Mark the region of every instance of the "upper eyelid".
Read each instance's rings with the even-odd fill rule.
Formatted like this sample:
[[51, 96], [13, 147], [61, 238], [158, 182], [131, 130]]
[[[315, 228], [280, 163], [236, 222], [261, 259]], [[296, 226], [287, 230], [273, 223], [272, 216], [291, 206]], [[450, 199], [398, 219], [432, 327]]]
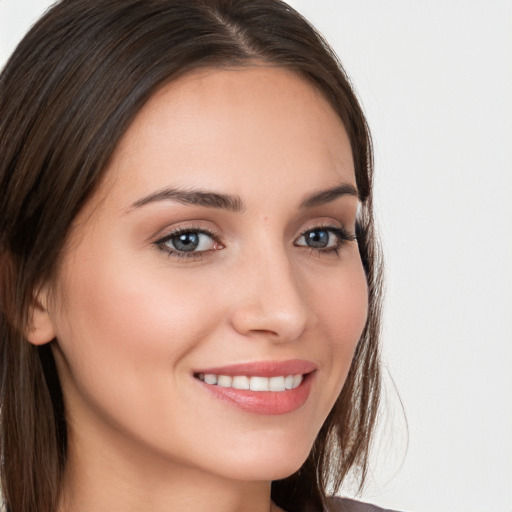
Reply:
[[[220, 241], [221, 235], [215, 230], [196, 225], [189, 226], [180, 226], [166, 230], [163, 234], [159, 234], [154, 241], [155, 244], [176, 235], [189, 232], [196, 232], [205, 234], [219, 241]], [[300, 231], [296, 237], [298, 238], [311, 231], [316, 229], [339, 230], [349, 233], [351, 232], [341, 223], [329, 222], [321, 222], [317, 223], [314, 223]]]
[[341, 223], [328, 222], [316, 224], [302, 230], [298, 236], [299, 237], [311, 231], [318, 229], [323, 229], [329, 231], [329, 230], [334, 231], [340, 231], [348, 235], [354, 235], [355, 237], [356, 232], [356, 228], [352, 229], [348, 229]]
[[325, 230], [333, 229], [333, 230], [337, 229], [341, 229], [345, 230], [345, 228], [341, 223], [337, 224], [333, 222], [324, 222], [326, 223], [321, 223], [313, 224], [310, 226], [301, 230], [300, 234], [303, 234], [316, 229], [327, 229]]
[[[175, 227], [160, 229], [158, 234], [150, 237], [157, 241], [176, 234], [189, 232], [191, 231], [203, 233], [219, 239], [221, 238], [220, 230], [214, 229], [196, 224], [184, 225], [179, 225]], [[332, 219], [334, 220], [328, 220], [312, 222], [304, 228], [300, 230], [296, 236], [298, 237], [303, 235], [309, 231], [316, 229], [340, 229], [347, 232], [355, 232], [358, 226], [354, 226], [354, 229], [348, 229], [342, 221]], [[202, 222], [200, 221], [191, 221], [194, 222]]]
[[218, 242], [220, 241], [220, 235], [215, 231], [207, 228], [196, 226], [184, 226], [171, 229], [164, 232], [164, 234], [158, 235], [156, 239], [151, 243], [157, 244], [162, 243], [166, 241], [174, 236], [185, 233], [191, 232], [195, 232], [208, 235]]

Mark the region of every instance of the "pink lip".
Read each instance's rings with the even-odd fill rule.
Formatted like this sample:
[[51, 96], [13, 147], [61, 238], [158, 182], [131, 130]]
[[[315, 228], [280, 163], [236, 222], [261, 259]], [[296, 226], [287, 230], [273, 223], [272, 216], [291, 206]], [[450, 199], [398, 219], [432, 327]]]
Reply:
[[250, 413], [264, 415], [277, 415], [289, 413], [302, 407], [309, 397], [317, 366], [312, 362], [300, 360], [290, 360], [286, 361], [269, 361], [234, 365], [204, 369], [195, 373], [235, 376], [240, 375], [270, 377], [303, 374], [303, 382], [296, 388], [283, 391], [273, 392], [242, 390], [207, 384], [197, 379], [202, 388], [213, 396]]
[[275, 361], [262, 361], [258, 362], [237, 364], [220, 367], [209, 368], [197, 370], [195, 374], [199, 373], [232, 376], [257, 376], [268, 377], [292, 375], [305, 374], [315, 371], [317, 367], [313, 362], [309, 361], [295, 359], [297, 360]]

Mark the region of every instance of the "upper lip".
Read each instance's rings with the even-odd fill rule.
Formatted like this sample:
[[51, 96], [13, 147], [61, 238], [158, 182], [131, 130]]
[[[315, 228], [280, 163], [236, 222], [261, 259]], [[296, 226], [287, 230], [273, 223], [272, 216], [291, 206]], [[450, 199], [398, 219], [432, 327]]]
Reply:
[[317, 365], [311, 361], [294, 359], [293, 360], [277, 361], [261, 361], [235, 364], [219, 367], [215, 367], [200, 369], [194, 372], [196, 374], [210, 374], [232, 376], [255, 376], [270, 377], [303, 374], [309, 373], [317, 369]]

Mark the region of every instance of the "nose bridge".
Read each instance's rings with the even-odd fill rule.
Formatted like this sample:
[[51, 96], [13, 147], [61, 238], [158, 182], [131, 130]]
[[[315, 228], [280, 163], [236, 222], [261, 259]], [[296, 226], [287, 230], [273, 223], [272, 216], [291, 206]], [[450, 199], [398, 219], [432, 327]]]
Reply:
[[298, 275], [283, 244], [267, 244], [252, 251], [251, 257], [246, 262], [245, 269], [239, 286], [241, 291], [233, 318], [234, 327], [240, 332], [246, 334], [259, 332], [271, 335], [273, 339], [283, 341], [290, 341], [299, 337], [302, 333], [314, 320], [314, 316], [308, 305], [306, 296]]

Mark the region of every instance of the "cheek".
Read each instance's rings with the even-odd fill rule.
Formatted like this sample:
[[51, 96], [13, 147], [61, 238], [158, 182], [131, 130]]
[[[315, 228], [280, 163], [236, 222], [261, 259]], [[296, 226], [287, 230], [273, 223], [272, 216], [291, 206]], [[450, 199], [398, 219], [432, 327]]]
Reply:
[[344, 281], [344, 285], [332, 291], [332, 300], [324, 300], [322, 306], [325, 317], [325, 324], [329, 330], [329, 338], [333, 340], [339, 340], [340, 347], [353, 351], [359, 340], [366, 322], [368, 310], [367, 283], [363, 272], [357, 275], [345, 276]]
[[340, 266], [340, 270], [335, 276], [331, 275], [322, 280], [317, 277], [311, 287], [311, 298], [325, 345], [325, 353], [327, 357], [324, 361], [329, 371], [325, 373], [333, 380], [331, 387], [337, 395], [343, 385], [351, 364], [354, 352], [367, 320], [368, 308], [368, 291], [366, 277], [358, 254], [353, 253], [347, 258], [346, 265]]
[[366, 277], [358, 255], [350, 255], [346, 263], [335, 276], [328, 276], [321, 282], [317, 282], [311, 295], [314, 297], [316, 311], [320, 321], [329, 332], [328, 337], [332, 340], [339, 340], [341, 344], [357, 344], [365, 324], [368, 312], [368, 291]]
[[[170, 431], [177, 438], [182, 430], [180, 423], [188, 418], [188, 403], [181, 398], [189, 393], [187, 386], [190, 379], [190, 354], [209, 336], [219, 319], [219, 309], [212, 308], [211, 289], [205, 288], [202, 282], [191, 281], [185, 272], [171, 274], [164, 260], [161, 265], [143, 265], [119, 258], [113, 259], [82, 259], [80, 265], [76, 262], [62, 281], [60, 296], [70, 298], [60, 309], [61, 313], [58, 318], [56, 361], [66, 401], [70, 424], [75, 425], [106, 423], [142, 439], [166, 446]], [[76, 432], [83, 427], [75, 427]]]
[[69, 298], [57, 320], [57, 338], [63, 354], [76, 378], [90, 384], [104, 378], [108, 382], [114, 379], [123, 380], [127, 386], [141, 386], [142, 380], [133, 376], [152, 375], [156, 378], [172, 379], [172, 370], [210, 331], [215, 321], [215, 313], [211, 307], [211, 291], [198, 283], [175, 273], [170, 275], [163, 262], [161, 267], [137, 264], [120, 258], [99, 260], [91, 257], [82, 259], [81, 265], [75, 264], [62, 281], [61, 296]]

